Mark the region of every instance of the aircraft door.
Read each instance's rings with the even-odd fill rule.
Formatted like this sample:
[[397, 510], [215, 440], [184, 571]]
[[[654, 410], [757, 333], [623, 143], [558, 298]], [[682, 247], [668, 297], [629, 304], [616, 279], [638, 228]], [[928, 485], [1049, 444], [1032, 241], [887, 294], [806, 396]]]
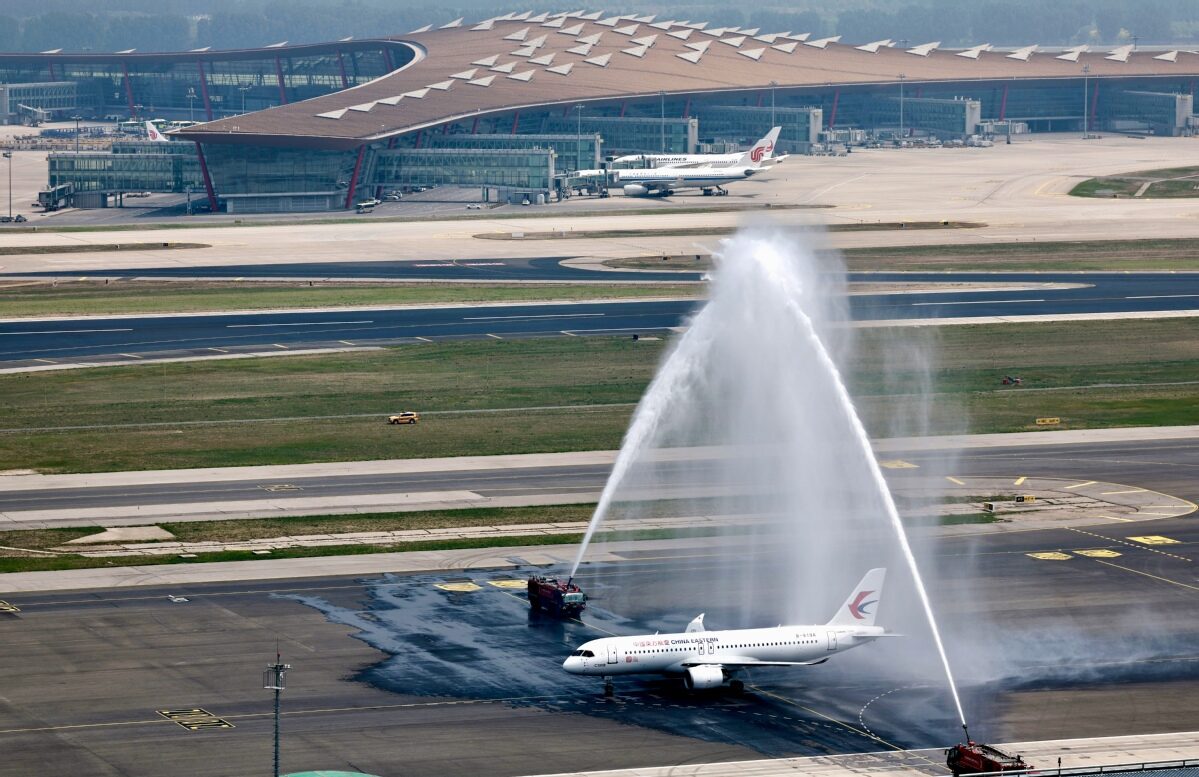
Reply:
[[833, 651], [837, 649], [837, 633], [834, 631], [827, 631], [828, 649], [829, 651]]
[[714, 653], [714, 641], [709, 641], [705, 644], [707, 644], [707, 653], [710, 655]]
[[607, 664], [614, 664], [618, 662], [618, 649], [617, 644], [613, 641], [608, 644]]

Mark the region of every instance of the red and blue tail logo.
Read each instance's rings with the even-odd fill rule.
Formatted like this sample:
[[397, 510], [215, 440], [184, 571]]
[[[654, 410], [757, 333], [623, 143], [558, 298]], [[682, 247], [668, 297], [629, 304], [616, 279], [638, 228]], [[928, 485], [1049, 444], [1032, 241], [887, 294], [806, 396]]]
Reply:
[[873, 599], [866, 602], [867, 597], [874, 593], [874, 591], [866, 590], [858, 592], [853, 601], [848, 604], [848, 608], [852, 616], [858, 620], [863, 620], [867, 616], [872, 614], [870, 608], [877, 604], [878, 599]]
[[750, 153], [750, 160], [755, 163], [760, 163], [765, 155], [773, 150], [774, 146], [773, 142], [767, 142], [766, 144], [755, 146]]

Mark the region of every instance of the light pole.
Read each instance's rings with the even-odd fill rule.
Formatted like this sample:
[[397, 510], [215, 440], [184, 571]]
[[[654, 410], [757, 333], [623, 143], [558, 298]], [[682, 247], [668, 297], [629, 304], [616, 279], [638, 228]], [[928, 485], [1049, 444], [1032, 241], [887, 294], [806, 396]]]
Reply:
[[901, 73], [899, 74], [900, 84], [899, 113], [899, 129], [900, 141], [902, 145], [902, 140], [905, 136], [904, 129], [904, 82], [907, 74]]
[[773, 128], [776, 124], [775, 99], [775, 90], [777, 86], [777, 82], [772, 80], [770, 83], [771, 91], [771, 123], [770, 127]]
[[79, 154], [79, 144], [80, 122], [83, 117], [76, 115], [71, 117], [75, 122], [75, 154]]
[[242, 114], [246, 113], [245, 102], [247, 92], [252, 89], [252, 85], [244, 84], [237, 87], [241, 94], [241, 112]]
[[131, 118], [139, 118], [142, 110], [145, 106], [141, 104], [135, 104], [133, 107], [134, 113]]
[[1083, 134], [1082, 136], [1084, 140], [1088, 138], [1088, 116], [1089, 90], [1088, 85], [1089, 65], [1084, 64], [1082, 69], [1084, 84], [1082, 110], [1082, 119]]
[[197, 96], [194, 87], [189, 87], [186, 96], [189, 103], [189, 121], [194, 121], [194, 101]]
[[665, 129], [664, 96], [664, 91], [659, 91], [660, 99], [660, 153], [666, 154], [665, 141]]
[[281, 693], [285, 688], [285, 674], [292, 666], [281, 663], [281, 655], [277, 652], [276, 662], [268, 665], [263, 675], [264, 689], [274, 690], [274, 767], [273, 771], [274, 777], [279, 777], [280, 773], [280, 701]]
[[9, 222], [12, 223], [12, 165], [13, 151], [4, 151], [2, 156], [8, 160], [8, 210]]

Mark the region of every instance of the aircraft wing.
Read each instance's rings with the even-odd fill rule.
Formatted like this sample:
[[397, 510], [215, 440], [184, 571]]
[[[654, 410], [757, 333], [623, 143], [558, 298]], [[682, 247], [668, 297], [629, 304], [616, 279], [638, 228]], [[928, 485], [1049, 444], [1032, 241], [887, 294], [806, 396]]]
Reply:
[[732, 655], [711, 655], [709, 656], [696, 656], [688, 659], [680, 664], [684, 667], [711, 665], [728, 667], [811, 666], [827, 662], [827, 658], [804, 662], [766, 661], [744, 656]]

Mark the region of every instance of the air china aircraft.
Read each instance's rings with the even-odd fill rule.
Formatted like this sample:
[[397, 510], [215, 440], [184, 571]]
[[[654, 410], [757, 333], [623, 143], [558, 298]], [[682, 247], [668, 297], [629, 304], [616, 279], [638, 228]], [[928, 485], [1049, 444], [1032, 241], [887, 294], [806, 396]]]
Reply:
[[171, 140], [164, 135], [151, 121], [146, 121], [145, 124], [148, 140], [156, 142], [168, 142]]
[[774, 159], [774, 151], [781, 128], [776, 126], [771, 129], [768, 134], [753, 145], [748, 152], [727, 154], [685, 155], [687, 154], [665, 155], [642, 154], [622, 156], [613, 160], [613, 165], [634, 164], [645, 167], [657, 168], [690, 166], [716, 168], [747, 164], [764, 165]]
[[727, 685], [736, 692], [744, 690], [744, 683], [734, 675], [743, 669], [765, 667], [810, 666], [824, 663], [833, 655], [884, 637], [898, 636], [874, 624], [886, 572], [882, 567], [869, 571], [830, 621], [823, 625], [795, 625], [770, 628], [705, 632], [702, 613], [691, 622], [684, 633], [601, 638], [587, 642], [565, 659], [562, 667], [571, 674], [603, 677], [605, 696], [613, 695], [613, 676], [632, 674], [655, 674], [681, 676], [689, 690], [718, 688]]
[[700, 188], [704, 195], [727, 194], [723, 186], [733, 182], [746, 179], [760, 171], [761, 167], [740, 165], [727, 167], [668, 167], [633, 170], [610, 170], [611, 180], [614, 185], [621, 186], [626, 196], [648, 196], [652, 195], [669, 196], [681, 189]]

